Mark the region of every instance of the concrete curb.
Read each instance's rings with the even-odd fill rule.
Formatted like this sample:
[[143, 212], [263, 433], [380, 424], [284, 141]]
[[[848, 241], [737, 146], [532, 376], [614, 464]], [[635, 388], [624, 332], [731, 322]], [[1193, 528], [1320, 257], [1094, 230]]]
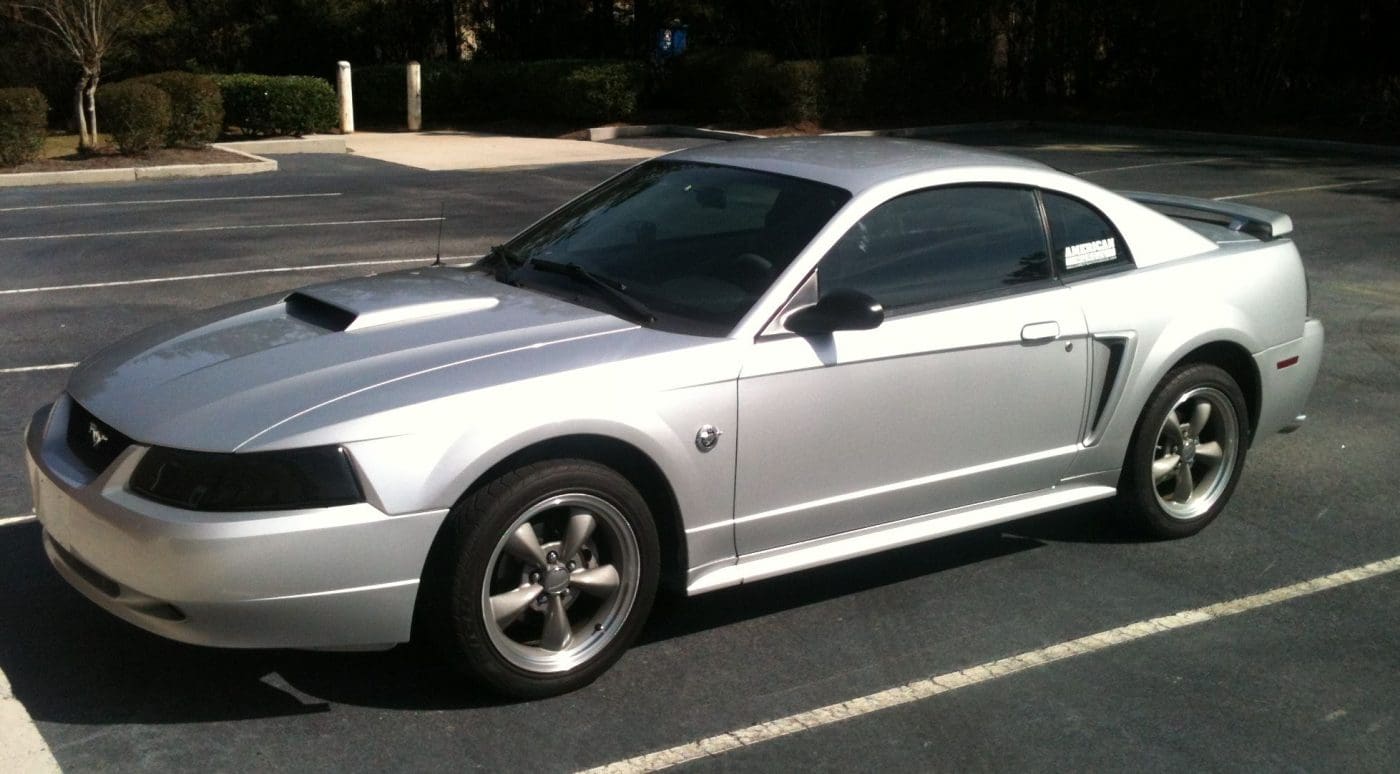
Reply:
[[732, 140], [762, 138], [762, 135], [732, 131], [666, 124], [658, 125], [632, 125], [588, 128], [588, 141], [596, 142], [617, 139], [644, 137], [691, 137], [722, 140]]
[[1371, 155], [1387, 157], [1400, 157], [1400, 146], [1393, 146], [1317, 139], [1235, 134], [1187, 130], [1141, 128], [1116, 125], [1099, 125], [1052, 121], [1025, 121], [1026, 128], [1078, 132], [1109, 137], [1134, 137], [1146, 139], [1207, 141], [1246, 146], [1347, 154], [1352, 155]]
[[213, 146], [221, 149], [260, 154], [286, 154], [319, 153], [342, 154], [347, 153], [347, 142], [346, 135], [308, 135], [298, 138], [279, 138], [255, 140], [246, 140], [217, 143]]
[[989, 131], [1015, 131], [1032, 127], [1032, 122], [1021, 120], [940, 125], [874, 130], [860, 130], [828, 133], [829, 136], [846, 136], [914, 138]]
[[239, 162], [131, 167], [53, 172], [35, 172], [0, 174], [0, 188], [10, 187], [127, 182], [142, 180], [191, 178], [213, 176], [256, 174], [276, 171], [279, 167], [275, 160], [265, 158], [238, 149], [214, 146], [226, 151], [252, 160], [248, 162]]
[[1013, 131], [1031, 129], [1077, 133], [1108, 138], [1193, 141], [1206, 141], [1221, 144], [1355, 155], [1370, 155], [1388, 157], [1400, 157], [1400, 146], [1390, 146], [1315, 139], [1221, 133], [1189, 130], [1177, 130], [1053, 121], [1027, 120], [1002, 121], [832, 133], [841, 136], [883, 136], [912, 138], [942, 136], [983, 131]]
[[[1213, 142], [1223, 144], [1315, 152], [1388, 157], [1400, 157], [1400, 147], [1340, 141], [1253, 135], [1246, 135], [1188, 130], [1157, 129], [1115, 125], [1104, 125], [1069, 122], [1018, 119], [1012, 120], [885, 129], [832, 132], [829, 136], [877, 136], [907, 138], [934, 137], [992, 131], [1014, 131], [1032, 129], [1081, 133], [1100, 137]], [[686, 136], [728, 140], [758, 138], [762, 135], [675, 125], [630, 125], [624, 126], [593, 128], [588, 130], [590, 141], [652, 136]]]

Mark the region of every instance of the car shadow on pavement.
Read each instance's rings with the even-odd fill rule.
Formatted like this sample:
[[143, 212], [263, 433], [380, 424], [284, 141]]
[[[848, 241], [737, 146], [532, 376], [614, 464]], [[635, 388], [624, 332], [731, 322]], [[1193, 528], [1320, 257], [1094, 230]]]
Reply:
[[1002, 534], [1049, 543], [1118, 544], [1152, 542], [1134, 529], [1116, 500], [1109, 499], [1029, 517], [1000, 526]]
[[302, 715], [329, 711], [333, 702], [382, 707], [463, 708], [501, 703], [453, 679], [445, 679], [441, 669], [411, 648], [401, 647], [385, 653], [329, 653], [276, 650], [236, 650], [199, 647], [170, 641], [145, 632], [104, 612], [73, 590], [50, 568], [41, 548], [38, 524], [0, 529], [0, 668], [11, 682], [13, 693], [36, 721], [74, 724], [147, 723], [193, 723]]
[[[375, 653], [335, 653], [280, 650], [230, 650], [186, 645], [154, 636], [105, 613], [62, 582], [43, 556], [37, 523], [0, 529], [0, 664], [18, 698], [36, 721], [78, 725], [199, 723], [306, 715], [332, 711], [335, 704], [390, 709], [440, 710], [491, 707], [512, 703], [482, 692], [452, 676], [416, 645]], [[1001, 527], [993, 527], [692, 598], [671, 591], [660, 598], [638, 644], [655, 643], [1027, 551], [1057, 541], [1130, 539], [1114, 529], [1110, 518], [1090, 507], [1072, 509]]]
[[1140, 538], [1127, 529], [1111, 504], [1092, 503], [948, 537], [686, 599], [680, 591], [662, 592], [639, 644], [657, 642], [850, 595], [1026, 551], [1052, 543], [1118, 543], [1141, 542]]

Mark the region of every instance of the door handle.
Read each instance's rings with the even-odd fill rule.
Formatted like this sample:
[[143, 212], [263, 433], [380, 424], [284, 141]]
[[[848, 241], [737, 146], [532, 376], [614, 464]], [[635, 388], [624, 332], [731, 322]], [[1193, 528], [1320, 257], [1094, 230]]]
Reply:
[[1021, 338], [1023, 342], [1032, 343], [1051, 341], [1059, 336], [1060, 330], [1057, 322], [1049, 321], [1026, 324], [1021, 330]]

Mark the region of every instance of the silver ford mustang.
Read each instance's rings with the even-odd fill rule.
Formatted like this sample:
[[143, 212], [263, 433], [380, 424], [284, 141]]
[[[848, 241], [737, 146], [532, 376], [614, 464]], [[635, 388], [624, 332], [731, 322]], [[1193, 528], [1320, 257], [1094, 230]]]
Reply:
[[1287, 215], [1234, 204], [1152, 194], [1114, 193], [1026, 159], [912, 140], [819, 138], [744, 142], [684, 150], [627, 170], [560, 208], [468, 268], [438, 266], [318, 285], [224, 307], [142, 332], [89, 358], [25, 430], [29, 476], [49, 558], [71, 584], [107, 611], [148, 630], [183, 642], [236, 647], [375, 648], [422, 636], [468, 676], [509, 696], [539, 697], [581, 687], [609, 667], [639, 632], [661, 581], [700, 593], [1107, 497], [1149, 537], [1186, 537], [1204, 528], [1226, 506], [1254, 438], [1296, 428], [1320, 364], [1324, 327], [1309, 316], [1306, 279]]

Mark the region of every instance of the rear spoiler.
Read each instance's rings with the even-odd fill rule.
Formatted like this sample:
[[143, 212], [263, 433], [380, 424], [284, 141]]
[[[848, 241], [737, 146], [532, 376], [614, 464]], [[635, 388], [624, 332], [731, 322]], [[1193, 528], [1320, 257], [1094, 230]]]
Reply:
[[1266, 241], [1285, 236], [1293, 231], [1292, 219], [1286, 214], [1247, 205], [1200, 198], [1154, 193], [1120, 191], [1120, 195], [1144, 205], [1202, 213], [1228, 219], [1228, 227], [1232, 230], [1242, 232]]

